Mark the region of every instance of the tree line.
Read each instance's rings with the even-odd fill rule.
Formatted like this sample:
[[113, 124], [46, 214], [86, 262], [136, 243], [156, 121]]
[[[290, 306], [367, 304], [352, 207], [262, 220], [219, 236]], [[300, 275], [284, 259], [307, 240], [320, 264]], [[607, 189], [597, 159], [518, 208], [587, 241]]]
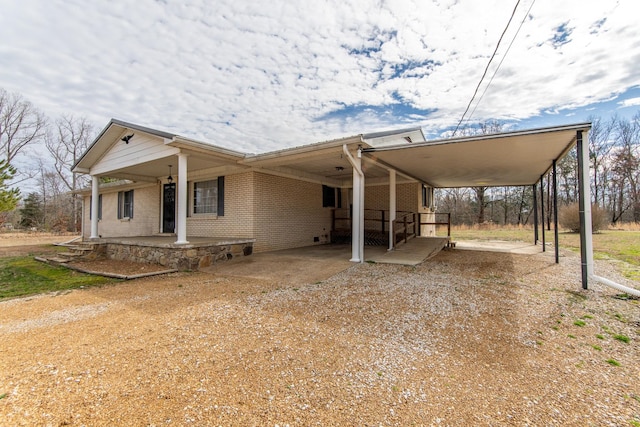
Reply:
[[[615, 224], [621, 222], [640, 222], [640, 110], [630, 119], [614, 116], [607, 119], [592, 116], [588, 119], [592, 124], [588, 137], [590, 165], [590, 183], [593, 208], [603, 210], [608, 217], [608, 223]], [[534, 203], [534, 191], [532, 186], [524, 187], [478, 187], [441, 189], [436, 192], [438, 211], [452, 213], [452, 223], [468, 225], [490, 223], [501, 225], [525, 225], [533, 223]], [[579, 197], [577, 152], [575, 147], [557, 165], [557, 198], [559, 207], [574, 206]], [[553, 203], [554, 198], [551, 171], [538, 184], [536, 191], [539, 219], [550, 229], [553, 218]], [[493, 133], [503, 131], [504, 124], [497, 121], [489, 121], [465, 129], [466, 135]]]
[[[70, 115], [49, 119], [35, 106], [19, 94], [8, 92], [0, 87], [0, 224], [57, 231], [79, 231], [81, 226], [81, 207], [77, 190], [88, 185], [87, 176], [71, 173], [71, 168], [84, 152], [95, 136], [94, 128], [85, 117]], [[590, 155], [592, 202], [607, 213], [610, 223], [627, 222], [640, 222], [640, 110], [630, 120], [615, 116], [608, 119], [589, 117], [592, 126], [588, 139]], [[453, 224], [481, 224], [485, 223], [525, 225], [533, 223], [534, 193], [532, 186], [524, 187], [480, 187], [440, 189], [435, 192], [438, 211], [451, 213]], [[557, 166], [557, 194], [560, 206], [573, 204], [578, 200], [577, 156], [574, 148]], [[554, 196], [550, 176], [546, 176], [536, 191], [539, 206], [545, 206], [539, 217], [550, 229], [553, 216], [552, 200]], [[496, 133], [503, 131], [505, 126], [502, 122], [491, 120], [462, 129], [465, 135]], [[35, 148], [39, 155], [32, 155], [31, 166], [18, 170], [14, 162], [18, 156], [32, 154]], [[24, 195], [19, 188], [22, 182], [37, 182], [37, 188]]]
[[[80, 200], [76, 191], [89, 184], [87, 178], [71, 172], [71, 168], [84, 152], [94, 137], [94, 130], [87, 118], [70, 115], [66, 115], [50, 120], [35, 106], [20, 94], [11, 93], [0, 87], [0, 227], [18, 227], [61, 232], [66, 231], [79, 231], [81, 226], [81, 211]], [[20, 156], [29, 158], [28, 166], [16, 167], [17, 160]], [[25, 183], [36, 183], [33, 189], [24, 194], [20, 189]]]

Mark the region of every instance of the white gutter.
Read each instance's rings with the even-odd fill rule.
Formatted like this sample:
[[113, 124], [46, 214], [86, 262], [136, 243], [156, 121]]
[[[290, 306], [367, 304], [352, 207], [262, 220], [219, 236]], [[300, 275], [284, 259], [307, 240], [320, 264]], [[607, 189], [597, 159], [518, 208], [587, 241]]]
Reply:
[[640, 297], [640, 290], [634, 289], [617, 283], [605, 278], [592, 274], [590, 278], [600, 283], [625, 293], [636, 297]]
[[578, 164], [578, 170], [580, 190], [579, 199], [580, 221], [580, 230], [581, 268], [583, 289], [588, 289], [589, 281], [593, 280], [605, 285], [634, 296], [640, 297], [640, 291], [629, 287], [624, 286], [605, 278], [598, 276], [594, 274], [594, 265], [592, 231], [591, 199], [589, 175], [590, 176], [588, 141], [586, 135], [583, 139], [583, 130], [578, 129], [576, 133]]

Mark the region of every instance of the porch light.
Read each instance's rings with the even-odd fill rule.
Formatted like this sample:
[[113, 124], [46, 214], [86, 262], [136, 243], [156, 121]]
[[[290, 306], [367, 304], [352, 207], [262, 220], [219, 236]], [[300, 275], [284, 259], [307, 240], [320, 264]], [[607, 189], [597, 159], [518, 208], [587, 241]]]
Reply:
[[167, 179], [167, 181], [171, 184], [173, 182], [173, 178], [171, 173], [172, 167], [172, 165], [168, 165], [170, 170], [169, 175]]

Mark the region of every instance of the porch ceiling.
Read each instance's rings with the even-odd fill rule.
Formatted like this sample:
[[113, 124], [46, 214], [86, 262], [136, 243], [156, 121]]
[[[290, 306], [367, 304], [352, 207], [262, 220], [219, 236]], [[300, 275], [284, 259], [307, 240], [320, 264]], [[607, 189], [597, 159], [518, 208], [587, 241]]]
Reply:
[[[108, 176], [115, 178], [128, 179], [143, 181], [154, 181], [157, 179], [165, 178], [169, 176], [171, 164], [171, 173], [175, 179], [178, 173], [178, 156], [172, 155], [122, 168], [109, 172]], [[190, 174], [196, 173], [199, 171], [219, 171], [222, 173], [228, 173], [232, 170], [244, 169], [237, 162], [219, 158], [219, 157], [203, 155], [202, 153], [191, 153], [187, 150], [182, 149], [183, 153], [190, 154], [187, 159], [187, 168]]]
[[[262, 169], [266, 171], [280, 173], [301, 178], [306, 178], [324, 182], [330, 185], [343, 186], [350, 186], [353, 174], [352, 167], [343, 151], [343, 145], [347, 145], [352, 153], [356, 151], [358, 146], [369, 147], [367, 143], [362, 140], [361, 135], [338, 140], [270, 153], [245, 158], [239, 163], [258, 170]], [[388, 171], [374, 164], [369, 165], [363, 165], [369, 179], [388, 177]]]
[[388, 166], [421, 180], [430, 185], [441, 188], [479, 186], [510, 186], [533, 185], [551, 168], [553, 161], [561, 159], [575, 144], [577, 131], [585, 131], [584, 137], [586, 142], [586, 133], [590, 128], [590, 122], [571, 125], [445, 140], [398, 146], [364, 149], [365, 155], [379, 164]]

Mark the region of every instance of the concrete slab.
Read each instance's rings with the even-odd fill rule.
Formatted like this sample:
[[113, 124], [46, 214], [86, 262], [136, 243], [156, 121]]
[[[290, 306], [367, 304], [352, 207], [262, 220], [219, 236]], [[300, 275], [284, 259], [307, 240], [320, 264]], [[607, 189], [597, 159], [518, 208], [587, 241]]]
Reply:
[[258, 253], [241, 259], [228, 261], [212, 267], [200, 270], [224, 276], [243, 277], [277, 282], [283, 284], [315, 283], [326, 279], [354, 265], [350, 260], [351, 249], [349, 245], [320, 245], [307, 247], [270, 252]]
[[[243, 277], [273, 281], [283, 284], [315, 283], [326, 279], [354, 265], [351, 261], [351, 245], [334, 245], [329, 244], [254, 254], [247, 257], [226, 262], [201, 270], [218, 275], [238, 277]], [[393, 251], [389, 252], [386, 247], [379, 247], [369, 246], [365, 247], [365, 261], [370, 262], [409, 265], [416, 265], [437, 254], [446, 244], [447, 238], [425, 238], [413, 238]]]
[[434, 256], [442, 250], [447, 244], [448, 238], [428, 237], [416, 237], [401, 245], [393, 251], [389, 251], [384, 247], [384, 253], [372, 250], [381, 248], [365, 248], [365, 260], [380, 263], [407, 265], [417, 265]]
[[505, 241], [495, 240], [482, 241], [478, 240], [470, 240], [468, 241], [457, 241], [455, 250], [466, 250], [481, 251], [498, 252], [520, 254], [534, 254], [542, 252], [542, 246], [524, 242]]

